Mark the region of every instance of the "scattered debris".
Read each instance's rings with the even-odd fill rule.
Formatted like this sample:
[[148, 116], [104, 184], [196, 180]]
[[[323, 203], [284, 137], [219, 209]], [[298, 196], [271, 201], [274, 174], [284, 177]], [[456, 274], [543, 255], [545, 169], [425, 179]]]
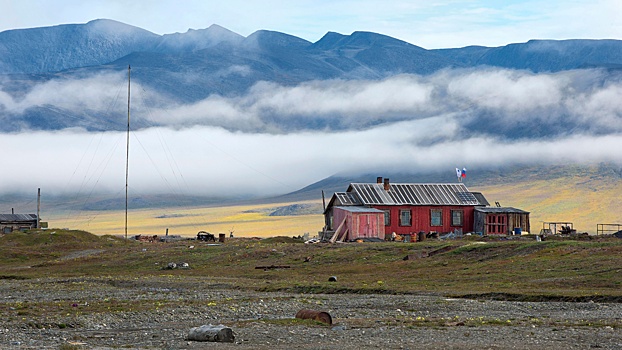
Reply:
[[143, 235], [139, 234], [134, 236], [134, 239], [138, 241], [147, 242], [158, 242], [158, 235], [152, 235], [154, 236], [148, 235]]
[[188, 334], [187, 340], [194, 341], [224, 342], [234, 343], [235, 337], [234, 333], [232, 329], [223, 325], [213, 325], [209, 324], [198, 327], [191, 328]]
[[215, 235], [205, 231], [199, 231], [197, 234], [197, 238], [195, 238], [199, 241], [211, 241], [216, 242]]
[[180, 269], [189, 269], [190, 267], [188, 263], [184, 262], [177, 263], [171, 262], [169, 262], [166, 267], [162, 268], [170, 270], [179, 268]]
[[174, 242], [184, 240], [185, 238], [180, 235], [167, 235], [159, 238], [160, 242]]
[[320, 240], [316, 238], [311, 238], [313, 239], [310, 239], [304, 242], [306, 244], [314, 244], [322, 242]]
[[577, 231], [570, 225], [565, 226], [563, 225], [562, 224], [560, 231], [559, 229], [559, 233], [563, 235], [576, 234]]
[[440, 239], [451, 239], [460, 238], [464, 235], [463, 234], [461, 230], [455, 230], [455, 231], [447, 233], [447, 234], [439, 236]]
[[332, 318], [330, 314], [326, 312], [306, 309], [302, 309], [296, 313], [296, 318], [305, 319], [310, 319], [318, 321], [324, 323], [328, 325], [332, 325]]

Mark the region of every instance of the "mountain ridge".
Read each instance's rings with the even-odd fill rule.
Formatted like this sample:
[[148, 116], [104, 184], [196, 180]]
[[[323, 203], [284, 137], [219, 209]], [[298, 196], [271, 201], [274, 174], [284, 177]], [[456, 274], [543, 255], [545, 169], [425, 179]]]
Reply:
[[[131, 64], [133, 81], [161, 94], [164, 98], [181, 103], [193, 103], [213, 97], [236, 98], [249, 93], [254, 86], [267, 83], [288, 87], [324, 81], [377, 81], [408, 74], [424, 81], [431, 75], [458, 69], [485, 70], [489, 67], [553, 74], [562, 71], [589, 68], [607, 70], [601, 80], [620, 81], [622, 74], [622, 40], [536, 40], [499, 47], [469, 46], [462, 48], [428, 50], [407, 42], [381, 34], [357, 30], [348, 36], [330, 31], [315, 43], [284, 33], [259, 29], [246, 38], [216, 24], [207, 28], [172, 34], [158, 35], [143, 29], [107, 19], [97, 19], [84, 24], [69, 24], [50, 27], [11, 30], [0, 32], [0, 89], [18, 105], [24, 95], [46, 82], [79, 80], [102, 73], [120, 74]], [[123, 123], [91, 117], [104, 111], [87, 109], [70, 110], [62, 106], [39, 104], [24, 109], [0, 108], [0, 119], [7, 121], [0, 126], [0, 132], [18, 132], [22, 130], [56, 130], [78, 126], [93, 131], [123, 130]], [[476, 115], [465, 118], [466, 128], [492, 133], [498, 130], [507, 137], [523, 136], [535, 128], [526, 124], [521, 131], [509, 130], [486, 111], [472, 110]], [[305, 119], [265, 115], [267, 120], [277, 120], [282, 130], [339, 128], [341, 124], [338, 118], [330, 117], [303, 125]], [[557, 125], [546, 125], [541, 129], [541, 135], [560, 132], [564, 127]], [[593, 81], [598, 86], [604, 82]], [[440, 90], [438, 96], [447, 92]]]

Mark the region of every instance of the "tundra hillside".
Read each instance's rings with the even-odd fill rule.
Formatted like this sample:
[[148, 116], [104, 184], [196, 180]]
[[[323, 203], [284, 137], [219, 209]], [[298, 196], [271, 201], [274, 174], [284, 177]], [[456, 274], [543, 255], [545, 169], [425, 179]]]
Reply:
[[[430, 240], [414, 243], [388, 243], [306, 244], [293, 238], [279, 237], [264, 239], [234, 238], [219, 244], [186, 240], [170, 243], [128, 242], [112, 236], [97, 236], [81, 231], [48, 230], [0, 235], [2, 262], [0, 316], [4, 320], [0, 335], [2, 346], [20, 348], [204, 348], [205, 344], [185, 340], [189, 328], [205, 324], [224, 324], [236, 331], [236, 342], [222, 347], [271, 349], [312, 348], [338, 349], [440, 347], [454, 349], [496, 348], [549, 349], [618, 348], [622, 345], [622, 303], [620, 256], [622, 240], [609, 236], [551, 237], [541, 243], [529, 236], [510, 240], [475, 237], [453, 240]], [[316, 309], [332, 313], [333, 327], [293, 318], [299, 309]], [[169, 269], [171, 263], [189, 267]]]

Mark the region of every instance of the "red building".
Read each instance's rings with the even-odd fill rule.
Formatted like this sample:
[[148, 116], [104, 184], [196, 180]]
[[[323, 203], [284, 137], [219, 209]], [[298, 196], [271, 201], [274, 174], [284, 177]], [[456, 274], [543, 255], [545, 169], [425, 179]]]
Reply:
[[380, 210], [372, 208], [357, 206], [340, 206], [333, 208], [334, 221], [339, 223], [329, 240], [336, 241], [354, 241], [358, 239], [378, 239], [385, 240], [384, 216], [384, 212]]
[[433, 184], [419, 184], [401, 183], [391, 184], [388, 179], [378, 178], [376, 183], [351, 183], [346, 192], [338, 192], [333, 195], [324, 213], [325, 221], [324, 238], [341, 237], [344, 226], [349, 230], [348, 237], [360, 236], [361, 232], [353, 232], [352, 220], [360, 220], [355, 212], [351, 209], [352, 215], [348, 216], [340, 213], [346, 208], [368, 208], [377, 210], [382, 212], [383, 227], [376, 232], [369, 230], [362, 235], [363, 237], [389, 238], [393, 232], [400, 235], [415, 235], [421, 232], [429, 233], [436, 232], [440, 234], [452, 232], [474, 232], [474, 216], [475, 208], [487, 206], [489, 202], [479, 193], [471, 193], [463, 183]]

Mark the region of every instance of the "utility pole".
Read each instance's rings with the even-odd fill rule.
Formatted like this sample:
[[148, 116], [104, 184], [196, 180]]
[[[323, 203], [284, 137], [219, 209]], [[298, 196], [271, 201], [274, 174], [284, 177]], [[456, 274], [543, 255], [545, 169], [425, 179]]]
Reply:
[[37, 203], [37, 229], [39, 229], [41, 228], [40, 219], [40, 213], [41, 195], [41, 190], [42, 189], [38, 188]]

